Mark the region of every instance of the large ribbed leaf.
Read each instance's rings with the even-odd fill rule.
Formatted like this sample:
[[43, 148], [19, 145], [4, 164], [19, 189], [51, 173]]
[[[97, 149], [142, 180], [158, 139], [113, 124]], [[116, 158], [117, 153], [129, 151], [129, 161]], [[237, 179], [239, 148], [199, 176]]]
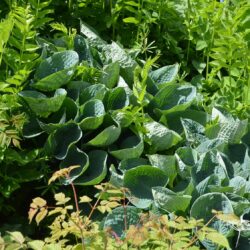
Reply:
[[190, 211], [190, 215], [196, 219], [204, 219], [205, 223], [210, 220], [213, 216], [212, 211], [213, 209], [219, 211], [221, 211], [226, 214], [234, 213], [232, 205], [230, 201], [224, 194], [214, 192], [216, 193], [208, 193], [201, 196], [197, 199], [195, 201], [192, 206]]
[[81, 105], [90, 100], [91, 99], [96, 99], [103, 100], [104, 97], [107, 90], [107, 88], [102, 84], [94, 84], [96, 85], [92, 85], [86, 88], [81, 90], [79, 96], [79, 104]]
[[175, 65], [171, 65], [165, 66], [156, 70], [152, 71], [150, 74], [151, 77], [154, 81], [157, 86], [160, 87], [166, 83], [170, 83], [174, 81], [176, 78], [178, 74], [179, 68], [179, 64], [173, 64]]
[[65, 69], [49, 75], [45, 77], [31, 85], [34, 88], [41, 91], [53, 91], [61, 87], [67, 83], [69, 82], [75, 71], [74, 67], [70, 69]]
[[150, 152], [153, 153], [171, 148], [172, 147], [182, 140], [182, 138], [180, 135], [173, 131], [168, 129], [168, 128], [161, 124], [153, 121], [145, 124], [145, 127], [147, 131], [147, 136], [150, 141]]
[[235, 144], [240, 142], [241, 138], [243, 137], [246, 132], [248, 124], [248, 120], [245, 120], [241, 121], [237, 119], [237, 120], [224, 123], [221, 124], [221, 128], [218, 134], [217, 138], [218, 138], [222, 139], [231, 144]]
[[[108, 214], [104, 222], [104, 228], [111, 228], [119, 237], [124, 236], [124, 230], [129, 228], [130, 225], [137, 225], [140, 221], [140, 214], [139, 216], [140, 211], [139, 209], [131, 206], [126, 206], [125, 208], [123, 207], [118, 207], [113, 210], [112, 209], [112, 213]], [[124, 224], [126, 223], [127, 225]]]
[[107, 156], [108, 156], [106, 152], [102, 150], [93, 150], [88, 153], [89, 161], [89, 166], [87, 170], [73, 182], [76, 184], [79, 185], [94, 185], [100, 183], [105, 177], [107, 173]]
[[112, 144], [119, 138], [121, 131], [121, 130], [120, 126], [110, 125], [112, 126], [110, 126], [106, 128], [96, 136], [94, 138], [87, 142], [87, 146], [88, 145], [99, 147], [107, 146]]
[[71, 166], [79, 165], [79, 167], [71, 171], [68, 179], [64, 179], [62, 182], [67, 185], [68, 184], [71, 182], [72, 182], [79, 176], [83, 173], [85, 172], [89, 165], [89, 159], [87, 154], [82, 151], [73, 144], [69, 148], [66, 157], [60, 164], [60, 168], [67, 168]]
[[[191, 217], [195, 218], [196, 219], [203, 219], [205, 223], [209, 221], [214, 215], [212, 212], [213, 209], [218, 211], [222, 211], [225, 214], [233, 214], [234, 212], [232, 205], [229, 199], [224, 194], [215, 192], [213, 193], [208, 193], [203, 195], [196, 199], [191, 208], [190, 213]], [[222, 221], [214, 220], [209, 224], [209, 226], [214, 228], [218, 231], [224, 235], [227, 235], [231, 230], [231, 225]], [[218, 248], [217, 247], [215, 243], [214, 245], [211, 241], [205, 240], [201, 243], [208, 249], [214, 250]]]
[[39, 80], [40, 79], [44, 78], [54, 73], [59, 72], [59, 71], [68, 69], [70, 70], [75, 66], [78, 64], [79, 60], [78, 54], [74, 51], [62, 51], [64, 52], [60, 52], [56, 53], [50, 57], [41, 62], [36, 72], [36, 76]]
[[80, 108], [79, 112], [79, 116], [77, 120], [79, 122], [79, 126], [84, 130], [93, 130], [99, 127], [102, 123], [104, 118], [105, 112], [104, 106], [101, 100], [94, 99], [87, 102], [82, 106]]
[[181, 176], [183, 178], [190, 178], [191, 176], [191, 169], [193, 168], [197, 161], [198, 155], [196, 151], [189, 147], [181, 147], [176, 150], [175, 156], [177, 160], [178, 172]]
[[144, 146], [143, 142], [141, 138], [136, 136], [132, 136], [128, 137], [121, 143], [120, 148], [121, 149], [110, 151], [110, 154], [117, 158], [118, 159], [122, 160], [125, 159], [138, 158], [142, 154], [144, 147]]
[[67, 93], [64, 89], [57, 89], [53, 97], [48, 97], [40, 92], [28, 90], [20, 92], [19, 95], [27, 103], [32, 111], [37, 115], [42, 117], [46, 117], [50, 114], [54, 112], [58, 111], [63, 103]]
[[114, 63], [109, 64], [104, 67], [103, 70], [102, 74], [100, 78], [100, 82], [106, 86], [106, 87], [111, 88], [115, 87], [118, 82], [119, 78], [120, 68], [120, 66], [118, 62], [114, 62]]
[[189, 205], [191, 200], [192, 196], [188, 195], [184, 195], [176, 193], [166, 188], [162, 187], [153, 187], [152, 190], [154, 201], [157, 207], [158, 207], [166, 211], [171, 213], [172, 212], [176, 213], [177, 212], [185, 212]]
[[134, 168], [138, 166], [144, 165], [148, 165], [149, 163], [150, 162], [146, 159], [142, 158], [133, 158], [131, 159], [126, 159], [121, 161], [118, 167], [122, 172], [124, 172], [130, 169]]
[[153, 199], [152, 192], [152, 187], [159, 186], [164, 186], [166, 185], [168, 181], [168, 177], [165, 172], [158, 168], [152, 167], [153, 166], [143, 165], [145, 166], [140, 166], [127, 170], [124, 175], [124, 186], [129, 189], [132, 195], [138, 198], [145, 199]]
[[78, 53], [79, 57], [79, 61], [87, 61], [92, 67], [93, 63], [93, 57], [91, 53], [91, 50], [87, 41], [80, 35], [76, 35], [74, 39], [74, 48], [77, 53]]
[[110, 90], [106, 93], [104, 100], [104, 103], [106, 110], [114, 110], [121, 109], [124, 107], [129, 105], [129, 99], [125, 90], [123, 87], [117, 87], [117, 88]]
[[169, 184], [172, 188], [173, 187], [173, 183], [177, 175], [177, 164], [175, 156], [169, 155], [164, 155], [154, 154], [152, 155], [148, 155], [149, 160], [152, 166], [153, 166], [157, 167], [165, 172], [169, 178]]
[[195, 121], [188, 119], [181, 119], [181, 121], [185, 134], [187, 140], [191, 143], [198, 144], [206, 140], [205, 132], [205, 128], [202, 125]]
[[152, 100], [149, 105], [149, 108], [153, 109], [157, 109], [163, 114], [167, 114], [173, 112], [186, 110], [189, 107], [196, 96], [196, 88], [192, 86], [186, 85], [168, 84], [168, 85], [161, 89], [155, 96]]
[[45, 151], [50, 155], [54, 155], [54, 157], [60, 160], [64, 159], [66, 156], [68, 152], [70, 145], [75, 143], [80, 140], [82, 136], [82, 132], [80, 128], [77, 124], [73, 123], [70, 123], [65, 125], [65, 126], [58, 129], [52, 134], [49, 137], [45, 145]]

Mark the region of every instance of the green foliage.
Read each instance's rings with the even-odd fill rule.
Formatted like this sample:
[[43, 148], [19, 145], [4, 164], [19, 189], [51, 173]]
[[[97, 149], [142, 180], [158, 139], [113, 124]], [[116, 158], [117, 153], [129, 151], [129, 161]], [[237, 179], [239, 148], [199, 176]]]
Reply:
[[[5, 0], [0, 3], [0, 108], [0, 194], [0, 207], [5, 215], [12, 207], [4, 202], [14, 197], [18, 188], [22, 188], [27, 181], [37, 193], [39, 188], [51, 198], [50, 190], [55, 193], [56, 207], [51, 208], [43, 198], [34, 198], [28, 219], [35, 219], [43, 229], [49, 226], [43, 220], [48, 214], [54, 222], [50, 225], [51, 235], [44, 241], [30, 241], [17, 232], [7, 234], [3, 240], [8, 248], [58, 249], [87, 249], [93, 247], [99, 249], [141, 249], [198, 249], [204, 247], [210, 250], [222, 248], [245, 247], [249, 231], [247, 218], [249, 214], [249, 162], [249, 92], [249, 1], [210, 1], [206, 0], [170, 1], [143, 0], [137, 1], [72, 0], [59, 2], [55, 1], [20, 0], [12, 1]], [[108, 181], [121, 189], [106, 190], [106, 186], [99, 184], [100, 193], [94, 198], [93, 185]], [[70, 198], [68, 194], [58, 193], [58, 189], [66, 189], [72, 186], [75, 208], [68, 204]], [[31, 199], [23, 191], [19, 196], [21, 201]], [[60, 181], [47, 186], [49, 173], [57, 171], [48, 182]], [[76, 190], [83, 194], [76, 202]], [[89, 206], [91, 210], [89, 216], [84, 215]], [[213, 208], [224, 213], [212, 213]], [[159, 215], [153, 218], [152, 213]]]

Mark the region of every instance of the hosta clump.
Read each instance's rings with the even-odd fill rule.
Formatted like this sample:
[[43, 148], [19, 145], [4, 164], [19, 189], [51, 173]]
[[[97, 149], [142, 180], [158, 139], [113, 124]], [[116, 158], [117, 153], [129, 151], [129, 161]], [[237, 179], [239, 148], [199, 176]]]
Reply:
[[[19, 93], [20, 98], [30, 121], [24, 125], [23, 134], [27, 139], [35, 138], [38, 145], [41, 137], [44, 144], [40, 144], [45, 155], [60, 161], [59, 165], [61, 168], [73, 165], [80, 165], [79, 169], [72, 171], [71, 176], [75, 183], [81, 185], [93, 185], [102, 181], [107, 175], [109, 162], [113, 162], [117, 167], [121, 160], [136, 159], [145, 155], [169, 150], [182, 141], [181, 136], [160, 122], [158, 109], [171, 112], [172, 107], [179, 103], [180, 109], [184, 110], [191, 105], [195, 97], [195, 88], [189, 85], [185, 87], [178, 83], [176, 88], [172, 86], [177, 79], [178, 71], [178, 65], [166, 67], [149, 74], [152, 65], [156, 59], [148, 62], [142, 68], [117, 43], [108, 44], [99, 37], [83, 23], [80, 29], [87, 38], [79, 35], [75, 35], [74, 50], [68, 50], [64, 48], [54, 52], [48, 51], [48, 57], [43, 60], [35, 71], [34, 78], [29, 84], [27, 89]], [[149, 171], [158, 171], [149, 163], [144, 172], [149, 178], [149, 188], [158, 182], [156, 176], [150, 176]], [[166, 176], [165, 181], [160, 182], [162, 186], [166, 185], [168, 177], [166, 171], [159, 169], [160, 175]], [[172, 99], [165, 103], [163, 93], [169, 93]], [[155, 120], [146, 112], [147, 108], [155, 116]], [[136, 84], [133, 88], [134, 70]], [[146, 81], [150, 81], [151, 87], [147, 87]], [[132, 178], [127, 184], [132, 186]], [[138, 165], [138, 171], [144, 166]], [[182, 91], [182, 87], [187, 89]]]
[[[181, 81], [178, 77], [178, 64], [151, 70], [156, 58], [150, 59], [142, 67], [116, 43], [108, 44], [104, 41], [86, 25], [82, 23], [81, 31], [84, 36], [76, 35], [74, 43], [74, 51], [62, 47], [53, 53], [48, 52], [48, 57], [43, 60], [35, 73], [35, 77], [26, 89], [19, 94], [29, 117], [29, 122], [25, 124], [23, 133], [26, 138], [34, 138], [38, 145], [40, 140], [46, 143], [39, 144], [45, 155], [58, 161], [61, 168], [77, 165], [81, 166], [71, 172], [68, 180], [62, 180], [62, 184], [68, 184], [72, 181], [78, 185], [94, 185], [111, 175], [111, 182], [118, 186], [127, 187], [128, 200], [139, 209], [154, 209], [161, 213], [174, 213], [208, 220], [212, 217], [211, 209], [221, 210], [226, 213], [234, 213], [239, 216], [249, 213], [249, 163], [249, 141], [247, 143], [248, 121], [235, 119], [220, 108], [214, 108], [211, 114], [206, 113], [200, 105], [201, 99], [193, 85]], [[225, 235], [231, 233], [231, 227], [224, 222], [216, 221], [212, 225]], [[216, 246], [204, 238], [203, 245], [213, 250]], [[200, 209], [206, 202], [210, 206], [205, 210]], [[231, 153], [240, 151], [240, 154]]]

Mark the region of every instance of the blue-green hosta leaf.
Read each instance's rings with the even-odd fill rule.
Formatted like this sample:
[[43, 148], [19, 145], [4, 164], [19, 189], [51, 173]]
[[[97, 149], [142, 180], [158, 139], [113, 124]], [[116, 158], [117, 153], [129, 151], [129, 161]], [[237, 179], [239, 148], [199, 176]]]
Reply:
[[65, 51], [56, 53], [50, 57], [41, 62], [36, 72], [36, 78], [41, 79], [46, 77], [52, 74], [66, 69], [70, 70], [77, 65], [79, 61], [79, 57], [77, 53], [75, 51], [67, 50], [69, 51]]
[[219, 138], [217, 138], [213, 139], [209, 140], [209, 139], [202, 142], [196, 149], [196, 150], [199, 154], [203, 154], [215, 149], [216, 149], [221, 146], [223, 146], [225, 142], [224, 140]]
[[118, 62], [114, 62], [114, 63], [109, 64], [104, 67], [103, 70], [102, 74], [100, 78], [100, 83], [104, 84], [107, 87], [111, 89], [115, 87], [117, 84], [119, 80], [120, 70], [120, 66]]
[[121, 143], [120, 148], [121, 149], [109, 151], [111, 152], [109, 153], [114, 156], [116, 158], [121, 160], [135, 158], [139, 158], [142, 153], [144, 149], [144, 145], [143, 140], [139, 137], [135, 136], [131, 136], [129, 137], [128, 137]]
[[95, 185], [101, 182], [105, 177], [107, 173], [107, 159], [108, 155], [106, 151], [100, 150], [93, 150], [88, 153], [89, 161], [89, 166], [85, 172], [75, 180], [74, 184], [79, 185]]
[[70, 184], [72, 182], [79, 176], [85, 172], [89, 165], [89, 159], [87, 154], [82, 151], [73, 144], [69, 147], [69, 148], [65, 159], [60, 163], [60, 168], [67, 168], [71, 166], [79, 165], [79, 167], [75, 169], [73, 169], [70, 173], [69, 178], [63, 180], [62, 183], [66, 185]]
[[96, 99], [103, 100], [104, 97], [107, 90], [107, 88], [102, 84], [94, 84], [96, 85], [92, 85], [86, 88], [81, 90], [79, 96], [79, 104], [81, 105], [88, 101], [92, 99]]
[[159, 186], [165, 186], [168, 182], [168, 178], [167, 174], [163, 171], [161, 169], [146, 165], [142, 166], [140, 166], [127, 170], [124, 174], [124, 186], [130, 190], [128, 191], [132, 194], [131, 195], [141, 199], [147, 199], [151, 200], [153, 199], [152, 192], [152, 187]]
[[227, 111], [220, 107], [216, 107], [215, 109], [215, 106], [212, 110], [212, 114], [211, 116], [212, 120], [218, 119], [220, 123], [222, 123], [233, 122], [234, 120], [233, 116]]
[[129, 54], [126, 53], [124, 49], [120, 47], [117, 43], [113, 42], [105, 47], [104, 46], [103, 52], [107, 61], [110, 62], [115, 63], [113, 62], [118, 62], [121, 68], [120, 73], [121, 75], [130, 86], [133, 84], [134, 70], [137, 65], [137, 63], [131, 58]]
[[48, 97], [40, 92], [27, 90], [25, 91], [21, 91], [18, 95], [22, 97], [29, 106], [32, 111], [37, 115], [42, 117], [46, 117], [50, 114], [54, 112], [58, 111], [63, 103], [67, 93], [66, 90], [62, 89], [57, 89], [53, 97]]
[[248, 120], [245, 120], [241, 121], [237, 119], [237, 120], [221, 124], [221, 128], [218, 134], [217, 138], [219, 138], [227, 142], [228, 143], [233, 144], [240, 143], [241, 138], [243, 137], [246, 132], [248, 124]]
[[90, 66], [93, 66], [93, 57], [91, 53], [91, 50], [88, 43], [82, 36], [77, 34], [74, 39], [74, 50], [78, 53], [79, 57], [79, 61], [81, 62], [83, 61], [87, 61]]
[[161, 114], [167, 114], [173, 112], [182, 111], [187, 109], [192, 103], [192, 102], [196, 97], [196, 88], [188, 85], [186, 86], [175, 84], [168, 84], [158, 92], [152, 100], [149, 105], [149, 108], [154, 109], [158, 109]]
[[186, 138], [190, 143], [198, 144], [206, 140], [205, 132], [205, 128], [202, 125], [195, 121], [188, 119], [181, 119], [182, 126], [183, 126]]
[[199, 196], [210, 192], [210, 186], [212, 185], [216, 186], [221, 187], [220, 184], [219, 178], [215, 174], [211, 174], [211, 175], [207, 177], [197, 184], [195, 187]]
[[175, 63], [177, 64], [165, 66], [156, 70], [152, 71], [150, 74], [151, 77], [154, 81], [157, 86], [160, 87], [164, 86], [164, 84], [173, 82], [177, 77], [179, 69], [179, 64]]
[[125, 185], [123, 185], [124, 176], [120, 174], [118, 174], [116, 169], [112, 163], [109, 170], [111, 174], [110, 178], [109, 183], [115, 186], [116, 187], [121, 188]]
[[25, 139], [26, 138], [33, 138], [40, 135], [45, 132], [41, 129], [41, 127], [40, 126], [37, 118], [33, 116], [31, 116], [28, 121], [24, 124], [22, 132]]
[[100, 37], [94, 29], [81, 20], [80, 21], [80, 31], [83, 35], [87, 37], [90, 44], [91, 45], [97, 47], [98, 49], [102, 49], [103, 47], [107, 46], [107, 43], [102, 39]]
[[[79, 100], [80, 93], [81, 93], [87, 88], [91, 86], [91, 83], [83, 81], [71, 81], [66, 85], [67, 87], [67, 96], [71, 98], [71, 99], [75, 101]], [[84, 103], [78, 103], [81, 105]]]
[[169, 178], [169, 183], [170, 187], [173, 187], [173, 183], [177, 175], [177, 164], [175, 156], [169, 155], [163, 155], [155, 154], [153, 155], [147, 155], [151, 165], [157, 167], [165, 172]]
[[213, 174], [216, 174], [220, 181], [224, 183], [228, 182], [228, 176], [227, 171], [225, 167], [219, 163], [217, 154], [212, 151], [210, 151], [205, 154], [201, 155], [199, 160], [192, 169], [192, 178], [194, 181], [194, 183], [198, 183], [197, 184], [209, 176]]
[[138, 166], [144, 165], [148, 165], [149, 163], [147, 159], [141, 158], [134, 158], [130, 159], [126, 159], [121, 161], [118, 167], [122, 172], [124, 172], [130, 169], [134, 168]]
[[42, 130], [49, 134], [53, 133], [53, 132], [59, 128], [64, 126], [67, 121], [74, 120], [75, 117], [77, 113], [77, 106], [75, 102], [70, 98], [66, 97], [59, 111], [58, 111], [52, 115], [48, 118], [43, 120], [44, 121], [38, 120], [38, 122]]
[[[130, 228], [128, 227], [132, 225], [136, 225], [141, 222], [140, 221], [140, 210], [137, 208], [130, 206], [126, 206], [125, 208], [123, 207], [118, 207], [112, 210], [113, 211], [109, 214], [108, 214], [104, 222], [104, 228], [111, 228], [119, 237], [123, 237], [125, 233], [124, 230]], [[127, 225], [124, 224], [126, 221]]]
[[241, 196], [244, 196], [245, 192], [245, 190], [247, 183], [246, 179], [240, 176], [235, 176], [234, 178], [230, 179], [229, 184], [230, 187], [233, 187], [233, 193]]
[[181, 177], [185, 179], [191, 177], [191, 170], [196, 163], [198, 159], [198, 155], [196, 151], [189, 147], [182, 147], [177, 149], [175, 155], [177, 162], [178, 172]]
[[162, 187], [153, 187], [152, 190], [154, 201], [157, 207], [158, 207], [170, 213], [173, 212], [185, 212], [189, 205], [191, 200], [192, 196], [188, 195], [179, 194], [172, 191], [166, 188]]
[[93, 130], [97, 128], [102, 124], [104, 117], [105, 113], [105, 109], [103, 104], [102, 101], [101, 101], [97, 99], [94, 99], [87, 102], [83, 105], [80, 108], [79, 112], [79, 116], [77, 119], [78, 123], [79, 121], [79, 126], [80, 126], [82, 130]]
[[[213, 193], [208, 193], [203, 195], [196, 199], [192, 206], [190, 211], [190, 215], [196, 219], [204, 219], [205, 223], [209, 221], [213, 216], [212, 211], [214, 209], [218, 211], [221, 211], [226, 214], [232, 214], [234, 211], [231, 203], [227, 196], [221, 193], [215, 193], [217, 192]], [[226, 226], [222, 221], [219, 222], [223, 225]], [[228, 228], [227, 226], [227, 233], [230, 229], [229, 226]], [[209, 225], [213, 225], [213, 222], [212, 224]]]
[[80, 128], [77, 124], [73, 123], [69, 123], [65, 125], [65, 126], [58, 129], [48, 137], [48, 139], [45, 145], [45, 152], [50, 155], [54, 155], [54, 157], [60, 160], [63, 160], [66, 156], [68, 152], [70, 145], [75, 143], [79, 141], [80, 140], [82, 136], [82, 132]]
[[121, 133], [121, 127], [119, 126], [112, 125], [106, 128], [100, 133], [95, 137], [88, 142], [87, 141], [87, 145], [89, 145], [99, 147], [108, 146], [114, 143], [119, 137]]
[[156, 153], [154, 152], [166, 150], [174, 146], [182, 140], [182, 138], [180, 135], [173, 131], [168, 129], [168, 128], [161, 124], [154, 121], [153, 122], [149, 122], [145, 124], [145, 127], [147, 131], [147, 136], [150, 141], [150, 149], [151, 153]]
[[209, 120], [209, 117], [207, 113], [203, 111], [199, 110], [192, 109], [188, 108], [187, 110], [183, 111], [179, 111], [167, 114], [162, 116], [160, 120], [163, 123], [170, 129], [171, 129], [178, 133], [182, 133], [183, 129], [182, 123], [181, 122], [181, 118], [185, 118], [190, 119], [199, 123], [203, 126], [205, 126]]
[[122, 128], [127, 127], [132, 123], [134, 118], [132, 114], [133, 113], [127, 112], [125, 111], [127, 110], [116, 110], [114, 111], [113, 111], [111, 115], [112, 117]]
[[106, 94], [104, 99], [104, 103], [106, 110], [114, 110], [121, 109], [129, 105], [129, 98], [124, 88], [122, 87], [116, 87], [116, 88], [109, 90]]
[[231, 202], [234, 210], [234, 214], [238, 215], [236, 216], [240, 216], [242, 215], [250, 212], [250, 203], [248, 199], [233, 193], [229, 193], [231, 192], [227, 193], [227, 196]]
[[73, 75], [75, 71], [75, 68], [71, 68], [69, 69], [65, 69], [51, 74], [43, 78], [31, 85], [34, 88], [41, 91], [53, 91], [61, 87], [69, 82]]

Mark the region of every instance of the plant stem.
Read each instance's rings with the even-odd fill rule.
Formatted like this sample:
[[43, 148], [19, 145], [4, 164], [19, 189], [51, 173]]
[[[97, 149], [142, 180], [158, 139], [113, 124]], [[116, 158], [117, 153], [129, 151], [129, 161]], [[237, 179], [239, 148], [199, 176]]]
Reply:
[[[78, 221], [79, 221], [78, 224], [77, 224], [81, 234], [81, 237], [82, 249], [86, 250], [85, 249], [84, 239], [83, 232], [83, 228], [85, 227], [82, 227], [82, 223], [80, 217], [80, 212], [78, 203], [78, 199], [75, 187], [72, 181], [70, 181], [70, 185], [71, 185], [73, 191], [75, 204], [77, 213]], [[70, 180], [70, 176], [68, 175], [67, 174], [67, 179]]]
[[193, 237], [189, 243], [184, 249], [185, 250], [186, 250], [191, 246], [198, 240], [197, 233], [198, 232], [203, 228], [208, 226], [214, 219], [216, 216], [215, 214], [203, 227], [197, 231], [195, 236]]

